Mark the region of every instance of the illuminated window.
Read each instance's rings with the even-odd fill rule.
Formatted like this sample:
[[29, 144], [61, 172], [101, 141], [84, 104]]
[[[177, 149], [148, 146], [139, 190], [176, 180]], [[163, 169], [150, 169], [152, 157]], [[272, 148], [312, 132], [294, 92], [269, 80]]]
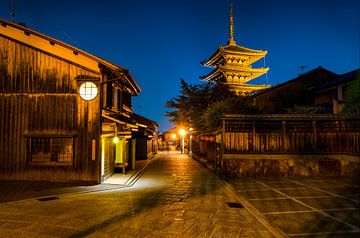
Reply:
[[74, 137], [32, 137], [28, 139], [29, 162], [32, 165], [59, 166], [64, 165], [72, 165], [73, 157], [73, 153]]
[[93, 100], [97, 95], [98, 91], [97, 87], [94, 83], [90, 82], [84, 82], [86, 83], [82, 83], [79, 90], [79, 93], [82, 99], [89, 101], [89, 100]]

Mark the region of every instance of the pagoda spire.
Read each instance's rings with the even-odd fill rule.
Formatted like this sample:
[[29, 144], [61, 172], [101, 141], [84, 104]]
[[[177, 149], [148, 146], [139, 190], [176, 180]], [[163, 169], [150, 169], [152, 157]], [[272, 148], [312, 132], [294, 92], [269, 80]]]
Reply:
[[234, 39], [234, 28], [233, 11], [233, 7], [232, 0], [230, 0], [230, 6], [229, 23], [229, 40], [228, 45], [236, 45], [236, 43]]
[[268, 72], [269, 68], [253, 68], [252, 64], [264, 57], [267, 53], [267, 51], [260, 50], [256, 50], [237, 45], [234, 38], [234, 29], [233, 6], [233, 0], [229, 0], [230, 4], [228, 42], [226, 46], [220, 46], [212, 56], [206, 60], [202, 62], [202, 65], [214, 68], [209, 74], [202, 77], [201, 78], [205, 80], [215, 82], [223, 85], [240, 96], [244, 96], [249, 95], [256, 91], [262, 90], [270, 87], [270, 85], [264, 84], [260, 85], [252, 84], [248, 84], [248, 82]]

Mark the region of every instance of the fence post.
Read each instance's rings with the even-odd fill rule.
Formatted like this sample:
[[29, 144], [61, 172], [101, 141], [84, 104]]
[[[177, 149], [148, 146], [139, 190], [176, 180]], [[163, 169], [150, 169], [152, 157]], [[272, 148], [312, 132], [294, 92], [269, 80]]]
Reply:
[[224, 168], [224, 164], [223, 160], [225, 149], [224, 141], [225, 137], [225, 119], [222, 119], [222, 125], [221, 138], [220, 155], [220, 165], [221, 173], [223, 173], [225, 177], [226, 176]]
[[317, 152], [317, 129], [316, 120], [313, 120], [312, 123], [313, 134], [314, 144], [314, 152]]
[[286, 150], [285, 144], [286, 142], [286, 122], [284, 119], [282, 122], [282, 152], [285, 152]]
[[256, 133], [255, 135], [256, 131], [256, 122], [254, 119], [252, 122], [252, 152], [255, 152], [255, 147]]

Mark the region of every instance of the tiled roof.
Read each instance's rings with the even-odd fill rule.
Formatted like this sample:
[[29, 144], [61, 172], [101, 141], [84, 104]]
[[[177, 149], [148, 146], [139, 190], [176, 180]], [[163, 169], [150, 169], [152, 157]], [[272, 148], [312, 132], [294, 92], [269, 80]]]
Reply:
[[154, 121], [140, 115], [135, 113], [133, 113], [131, 117], [132, 120], [136, 121], [136, 122], [147, 126], [150, 130], [155, 131], [157, 127], [159, 127], [158, 123]]
[[337, 85], [343, 84], [356, 79], [356, 77], [360, 77], [360, 69], [357, 69], [344, 74], [343, 74], [336, 78], [332, 80], [320, 85], [313, 88], [312, 90], [317, 91], [321, 90]]
[[259, 50], [255, 50], [240, 46], [236, 45], [228, 45], [220, 48], [227, 50], [240, 52], [245, 53], [265, 53], [266, 51]]

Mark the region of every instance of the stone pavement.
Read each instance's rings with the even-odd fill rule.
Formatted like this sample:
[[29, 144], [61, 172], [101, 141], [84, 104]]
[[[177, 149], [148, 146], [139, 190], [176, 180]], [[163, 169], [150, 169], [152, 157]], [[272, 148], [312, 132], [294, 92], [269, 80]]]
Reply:
[[46, 199], [30, 199], [0, 204], [0, 237], [159, 237], [281, 237], [282, 233], [268, 224], [256, 211], [246, 208], [247, 202], [236, 196], [230, 186], [226, 184], [199, 164], [185, 155], [173, 154], [166, 155], [162, 154], [151, 163], [144, 172], [132, 186], [105, 185], [114, 187], [110, 189], [77, 194], [64, 194], [60, 196], [53, 196]]
[[35, 181], [28, 182], [24, 181], [0, 181], [0, 203], [11, 202], [21, 200], [63, 195], [87, 193], [91, 192], [102, 191], [113, 189], [117, 189], [123, 187], [127, 187], [131, 186], [138, 180], [146, 166], [152, 161], [150, 160], [141, 160], [136, 162], [136, 169], [134, 170], [126, 171], [126, 174], [118, 173], [115, 174], [101, 184], [96, 185], [86, 182], [57, 182]]
[[317, 177], [315, 178], [293, 178], [233, 179], [230, 183], [240, 196], [244, 197], [247, 201], [265, 216], [274, 225], [280, 228], [290, 237], [360, 237], [360, 208], [359, 204], [360, 195], [359, 178], [325, 177]]

